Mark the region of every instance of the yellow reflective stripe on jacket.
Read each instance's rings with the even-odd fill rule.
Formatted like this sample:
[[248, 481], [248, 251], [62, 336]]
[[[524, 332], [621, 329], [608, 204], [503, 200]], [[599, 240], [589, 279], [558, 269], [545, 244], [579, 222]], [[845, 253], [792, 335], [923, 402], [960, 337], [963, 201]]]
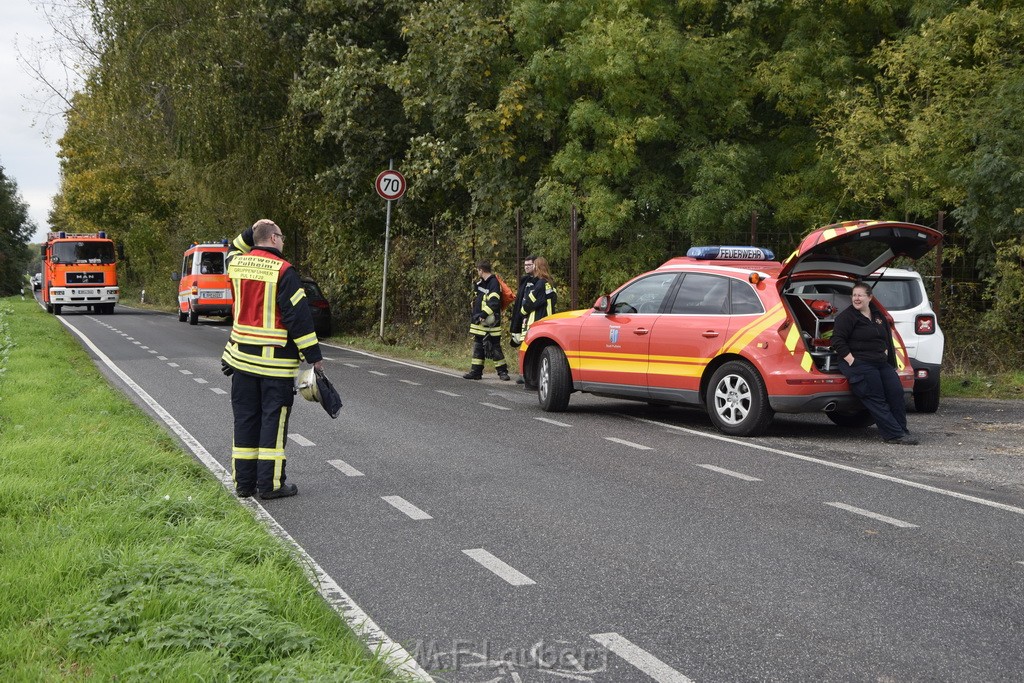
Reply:
[[270, 377], [293, 378], [299, 368], [300, 362], [298, 358], [277, 358], [273, 356], [273, 347], [264, 347], [264, 354], [260, 355], [246, 353], [238, 348], [235, 343], [228, 342], [221, 359], [236, 369], [256, 375]]
[[299, 288], [296, 292], [290, 299], [292, 306], [296, 306], [300, 300], [306, 297], [306, 293], [304, 288]]
[[318, 340], [315, 332], [307, 334], [294, 340], [296, 346], [300, 349], [308, 348], [318, 343]]
[[241, 344], [252, 344], [261, 345], [284, 346], [287, 341], [287, 330], [270, 327], [257, 327], [242, 325], [236, 322], [233, 327], [230, 337], [232, 341]]
[[[481, 299], [481, 310], [489, 315], [495, 314], [495, 308], [500, 308], [500, 293], [496, 292], [492, 292]], [[488, 300], [493, 298], [497, 307], [493, 308], [488, 304]]]

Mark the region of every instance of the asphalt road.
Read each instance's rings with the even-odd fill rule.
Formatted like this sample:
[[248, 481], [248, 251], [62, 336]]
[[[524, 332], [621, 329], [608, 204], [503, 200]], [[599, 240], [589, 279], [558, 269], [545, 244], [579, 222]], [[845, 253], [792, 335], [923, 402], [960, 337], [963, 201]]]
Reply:
[[[480, 382], [462, 380], [458, 374], [328, 346], [326, 368], [346, 403], [337, 421], [298, 397], [290, 426], [288, 473], [301, 495], [261, 504], [336, 583], [437, 681], [1018, 681], [1024, 668], [1024, 490], [1021, 473], [1020, 406], [1009, 402], [950, 402], [935, 415], [911, 415], [911, 428], [924, 442], [917, 448], [884, 445], [873, 430], [842, 430], [820, 415], [779, 417], [763, 439], [722, 438], [699, 409], [659, 408], [574, 394], [566, 414], [543, 413], [533, 394], [488, 375]], [[64, 317], [225, 466], [230, 469], [231, 412], [219, 358], [230, 327], [211, 318], [191, 327], [173, 316], [121, 307], [110, 317], [68, 308]], [[99, 364], [112, 383], [153, 413], [104, 362]]]

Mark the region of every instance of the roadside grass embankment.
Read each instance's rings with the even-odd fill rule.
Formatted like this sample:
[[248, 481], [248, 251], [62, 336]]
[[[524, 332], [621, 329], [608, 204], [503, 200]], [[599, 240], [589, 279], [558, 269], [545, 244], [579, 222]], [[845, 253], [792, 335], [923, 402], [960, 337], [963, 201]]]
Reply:
[[375, 659], [310, 584], [296, 558], [205, 469], [138, 408], [109, 385], [71, 334], [31, 299], [0, 298], [0, 594], [0, 680], [266, 680], [381, 681], [398, 680], [381, 660]]

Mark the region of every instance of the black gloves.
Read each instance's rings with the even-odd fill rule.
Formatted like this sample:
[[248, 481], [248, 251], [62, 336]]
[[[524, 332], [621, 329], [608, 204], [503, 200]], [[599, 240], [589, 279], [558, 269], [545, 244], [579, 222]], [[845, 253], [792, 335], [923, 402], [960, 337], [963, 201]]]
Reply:
[[230, 376], [234, 373], [234, 368], [226, 363], [223, 359], [221, 362], [221, 369], [222, 373], [226, 376]]

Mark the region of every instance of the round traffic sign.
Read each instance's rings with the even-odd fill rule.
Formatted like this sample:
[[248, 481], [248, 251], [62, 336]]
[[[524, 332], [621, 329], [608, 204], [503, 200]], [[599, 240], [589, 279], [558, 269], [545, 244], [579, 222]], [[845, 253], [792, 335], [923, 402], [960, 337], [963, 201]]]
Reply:
[[380, 173], [377, 177], [375, 183], [375, 187], [378, 194], [383, 198], [387, 200], [396, 200], [403, 196], [406, 190], [406, 180], [400, 172], [393, 170], [387, 170]]

